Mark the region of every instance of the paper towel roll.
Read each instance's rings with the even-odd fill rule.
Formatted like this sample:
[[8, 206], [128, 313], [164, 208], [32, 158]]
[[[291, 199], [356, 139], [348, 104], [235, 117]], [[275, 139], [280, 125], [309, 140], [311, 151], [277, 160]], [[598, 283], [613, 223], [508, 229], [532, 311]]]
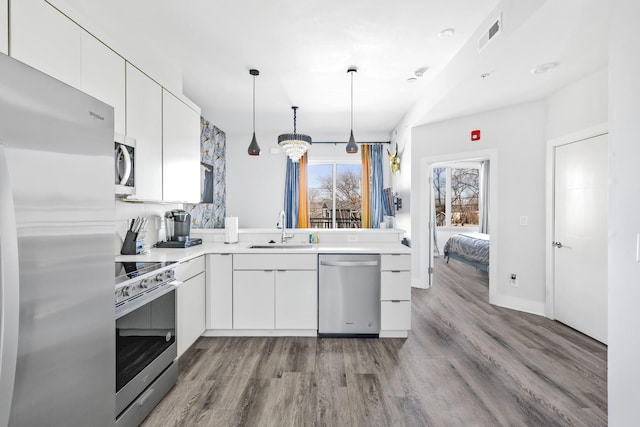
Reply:
[[225, 243], [238, 243], [238, 217], [225, 217]]

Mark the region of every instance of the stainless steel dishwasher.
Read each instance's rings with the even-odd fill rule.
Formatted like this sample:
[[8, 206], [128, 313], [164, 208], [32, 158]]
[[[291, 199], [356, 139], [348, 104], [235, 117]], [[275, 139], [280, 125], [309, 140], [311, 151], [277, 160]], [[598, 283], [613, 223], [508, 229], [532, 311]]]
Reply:
[[380, 331], [380, 254], [320, 254], [319, 259], [319, 308], [318, 335], [323, 336], [378, 336]]

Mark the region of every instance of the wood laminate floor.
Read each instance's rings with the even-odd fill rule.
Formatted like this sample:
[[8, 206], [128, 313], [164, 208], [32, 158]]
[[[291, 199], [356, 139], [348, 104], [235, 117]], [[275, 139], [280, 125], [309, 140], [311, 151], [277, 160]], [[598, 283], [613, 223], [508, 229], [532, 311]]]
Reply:
[[488, 305], [488, 279], [486, 274], [452, 260], [449, 265], [437, 260], [434, 286], [429, 290], [412, 289], [412, 331], [407, 339], [230, 338], [201, 338], [181, 357], [178, 383], [144, 422], [143, 426], [531, 426], [598, 426], [607, 424], [607, 350], [605, 346], [559, 323], [540, 317]]

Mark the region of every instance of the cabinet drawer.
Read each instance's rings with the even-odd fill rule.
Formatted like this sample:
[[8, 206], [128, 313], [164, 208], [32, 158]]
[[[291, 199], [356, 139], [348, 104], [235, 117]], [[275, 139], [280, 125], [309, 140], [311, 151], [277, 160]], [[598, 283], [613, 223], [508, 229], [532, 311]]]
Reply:
[[381, 270], [402, 270], [409, 271], [411, 267], [411, 258], [409, 254], [382, 254], [381, 257]]
[[406, 271], [381, 271], [381, 300], [405, 300], [407, 301], [411, 299], [411, 295], [410, 272]]
[[204, 256], [202, 256], [180, 263], [176, 268], [176, 280], [183, 282], [196, 275], [205, 271], [205, 261]]
[[411, 330], [411, 303], [408, 301], [393, 302], [389, 301], [383, 301], [381, 304], [381, 330]]
[[235, 254], [233, 258], [233, 266], [234, 270], [317, 270], [317, 256], [314, 254]]

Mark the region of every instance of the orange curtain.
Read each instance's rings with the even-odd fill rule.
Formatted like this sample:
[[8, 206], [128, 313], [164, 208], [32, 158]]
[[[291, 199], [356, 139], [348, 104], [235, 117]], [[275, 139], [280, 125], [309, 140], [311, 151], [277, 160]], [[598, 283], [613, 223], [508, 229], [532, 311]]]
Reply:
[[299, 161], [299, 190], [298, 213], [298, 228], [309, 228], [308, 199], [307, 171], [308, 157], [306, 152]]
[[370, 145], [360, 145], [361, 151], [362, 173], [362, 183], [361, 188], [362, 202], [361, 225], [362, 228], [370, 228], [370, 167]]

